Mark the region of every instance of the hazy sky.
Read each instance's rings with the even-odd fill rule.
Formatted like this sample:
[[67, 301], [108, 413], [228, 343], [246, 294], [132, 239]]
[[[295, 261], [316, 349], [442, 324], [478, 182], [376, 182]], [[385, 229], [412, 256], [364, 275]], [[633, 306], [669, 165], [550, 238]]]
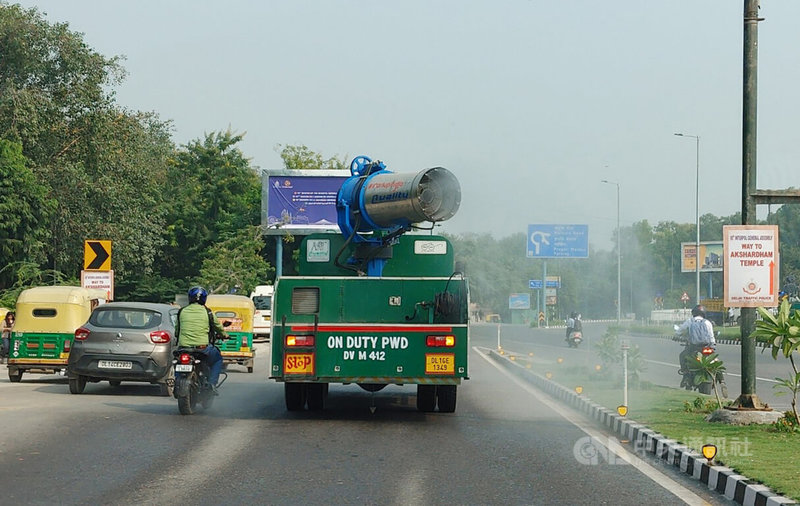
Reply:
[[[124, 55], [129, 76], [117, 92], [118, 103], [131, 109], [153, 111], [174, 122], [174, 139], [179, 145], [221, 129], [247, 133], [240, 149], [264, 170], [282, 167], [276, 144], [303, 144], [327, 157], [365, 155], [382, 160], [395, 172], [414, 172], [432, 166], [445, 166], [458, 176], [463, 192], [460, 212], [442, 227], [447, 233], [490, 232], [498, 238], [527, 230], [527, 223], [588, 224], [591, 245], [608, 250], [616, 223], [616, 187], [599, 182], [604, 179], [620, 182], [622, 226], [641, 220], [695, 223], [695, 139], [674, 137], [675, 131], [700, 136], [700, 214], [730, 215], [741, 209], [741, 141], [743, 0], [668, 0], [568, 1], [513, 0], [451, 1], [309, 0], [213, 1], [187, 0], [27, 0], [18, 3], [45, 11], [50, 22], [68, 22], [72, 30], [84, 33], [87, 44], [104, 56]], [[800, 186], [800, 1], [763, 0], [759, 28], [758, 187], [765, 190]]]

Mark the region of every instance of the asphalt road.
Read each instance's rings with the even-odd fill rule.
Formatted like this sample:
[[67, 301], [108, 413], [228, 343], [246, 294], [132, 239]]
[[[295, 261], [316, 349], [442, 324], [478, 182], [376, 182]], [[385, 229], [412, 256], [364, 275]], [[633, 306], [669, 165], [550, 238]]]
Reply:
[[[537, 352], [537, 357], [554, 362], [560, 357], [578, 364], [582, 364], [592, 367], [601, 362], [593, 344], [604, 336], [608, 323], [583, 322], [584, 341], [578, 349], [569, 349], [564, 340], [565, 328], [531, 328], [521, 325], [510, 325], [504, 324], [500, 326], [500, 344], [507, 349], [522, 353]], [[681, 344], [670, 339], [654, 337], [626, 337], [632, 345], [639, 345], [646, 362], [646, 369], [643, 374], [643, 379], [659, 385], [678, 388], [680, 384], [678, 357], [683, 348]], [[791, 395], [776, 395], [775, 377], [787, 378], [793, 373], [789, 361], [781, 355], [775, 360], [768, 349], [756, 347], [756, 392], [760, 400], [776, 410], [785, 411], [790, 409]], [[717, 344], [717, 352], [726, 367], [725, 377], [730, 399], [735, 399], [741, 392], [741, 349], [739, 345]], [[478, 324], [473, 327], [472, 334], [474, 343], [484, 343], [488, 346], [497, 347], [497, 324]]]
[[[192, 416], [180, 416], [174, 399], [159, 396], [155, 386], [126, 383], [114, 389], [108, 383], [88, 384], [83, 395], [70, 395], [65, 378], [27, 374], [21, 383], [11, 384], [0, 365], [0, 497], [3, 504], [273, 504], [677, 504], [682, 502], [728, 504], [700, 485], [658, 463], [624, 462], [625, 449], [593, 465], [584, 456], [590, 434], [604, 441], [596, 426], [494, 366], [476, 346], [470, 356], [470, 380], [459, 388], [456, 414], [417, 413], [414, 386], [392, 386], [372, 395], [355, 386], [332, 385], [325, 413], [286, 412], [282, 385], [266, 380], [267, 347], [259, 344], [254, 374], [232, 365], [230, 377], [211, 411]], [[474, 345], [488, 339], [482, 329], [476, 329]]]

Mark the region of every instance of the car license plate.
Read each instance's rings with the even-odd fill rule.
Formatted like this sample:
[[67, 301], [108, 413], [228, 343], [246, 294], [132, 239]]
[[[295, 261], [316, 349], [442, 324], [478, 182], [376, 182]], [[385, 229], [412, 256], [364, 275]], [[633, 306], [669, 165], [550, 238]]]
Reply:
[[455, 372], [454, 361], [455, 363], [455, 354], [449, 353], [451, 354], [426, 354], [425, 359], [425, 374], [436, 374], [453, 375]]
[[110, 369], [132, 369], [132, 362], [128, 361], [115, 361], [101, 360], [98, 364], [99, 368]]
[[175, 371], [178, 372], [191, 372], [193, 368], [193, 365], [189, 364], [176, 364], [175, 367]]

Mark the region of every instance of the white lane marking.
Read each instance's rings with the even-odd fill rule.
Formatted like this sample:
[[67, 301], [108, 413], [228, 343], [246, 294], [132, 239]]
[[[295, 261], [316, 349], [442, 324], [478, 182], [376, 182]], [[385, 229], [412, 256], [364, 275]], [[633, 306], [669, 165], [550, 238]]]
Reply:
[[193, 448], [185, 454], [178, 454], [168, 468], [160, 471], [157, 477], [138, 486], [129, 504], [185, 504], [210, 482], [210, 477], [235, 467], [245, 450], [249, 448], [252, 440], [256, 438], [259, 424], [254, 421], [235, 420], [230, 421], [212, 433], [199, 433]]
[[[645, 362], [666, 366], [673, 367], [677, 369], [679, 368], [676, 364], [664, 362], [653, 360], [645, 359]], [[773, 383], [779, 383], [776, 380], [759, 377], [756, 377], [756, 380], [761, 381]], [[741, 375], [727, 371], [723, 374], [737, 377], [741, 377]]]
[[534, 387], [513, 375], [479, 351], [476, 346], [472, 348], [493, 366], [519, 386], [588, 435], [596, 442], [606, 447], [608, 451], [612, 452], [617, 456], [632, 465], [650, 479], [686, 503], [692, 505], [709, 505], [709, 503], [680, 484], [665, 475], [634, 454], [622, 447], [607, 444], [608, 437], [590, 426], [579, 418], [570, 410], [569, 411], [561, 406]]

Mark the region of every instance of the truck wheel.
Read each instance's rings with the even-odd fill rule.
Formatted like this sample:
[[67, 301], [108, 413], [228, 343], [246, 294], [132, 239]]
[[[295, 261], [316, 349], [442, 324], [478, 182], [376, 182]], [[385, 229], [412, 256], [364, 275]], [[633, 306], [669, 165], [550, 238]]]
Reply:
[[8, 369], [8, 374], [10, 382], [17, 383], [21, 381], [23, 374], [23, 370], [21, 369], [17, 369], [12, 372], [12, 369]]
[[307, 399], [308, 409], [312, 411], [322, 411], [324, 408], [328, 392], [328, 383], [313, 383], [307, 385]]
[[447, 413], [453, 413], [456, 407], [457, 391], [457, 385], [439, 385], [437, 389], [438, 407], [440, 412]]
[[81, 394], [84, 390], [87, 381], [87, 377], [82, 375], [78, 375], [77, 377], [73, 378], [69, 378], [69, 387], [70, 393], [75, 394]]
[[284, 385], [285, 391], [285, 399], [287, 410], [292, 411], [298, 411], [304, 409], [306, 402], [307, 389], [305, 384], [299, 383], [286, 382]]
[[436, 405], [436, 391], [437, 389], [436, 385], [417, 385], [417, 409], [421, 412], [434, 412]]

